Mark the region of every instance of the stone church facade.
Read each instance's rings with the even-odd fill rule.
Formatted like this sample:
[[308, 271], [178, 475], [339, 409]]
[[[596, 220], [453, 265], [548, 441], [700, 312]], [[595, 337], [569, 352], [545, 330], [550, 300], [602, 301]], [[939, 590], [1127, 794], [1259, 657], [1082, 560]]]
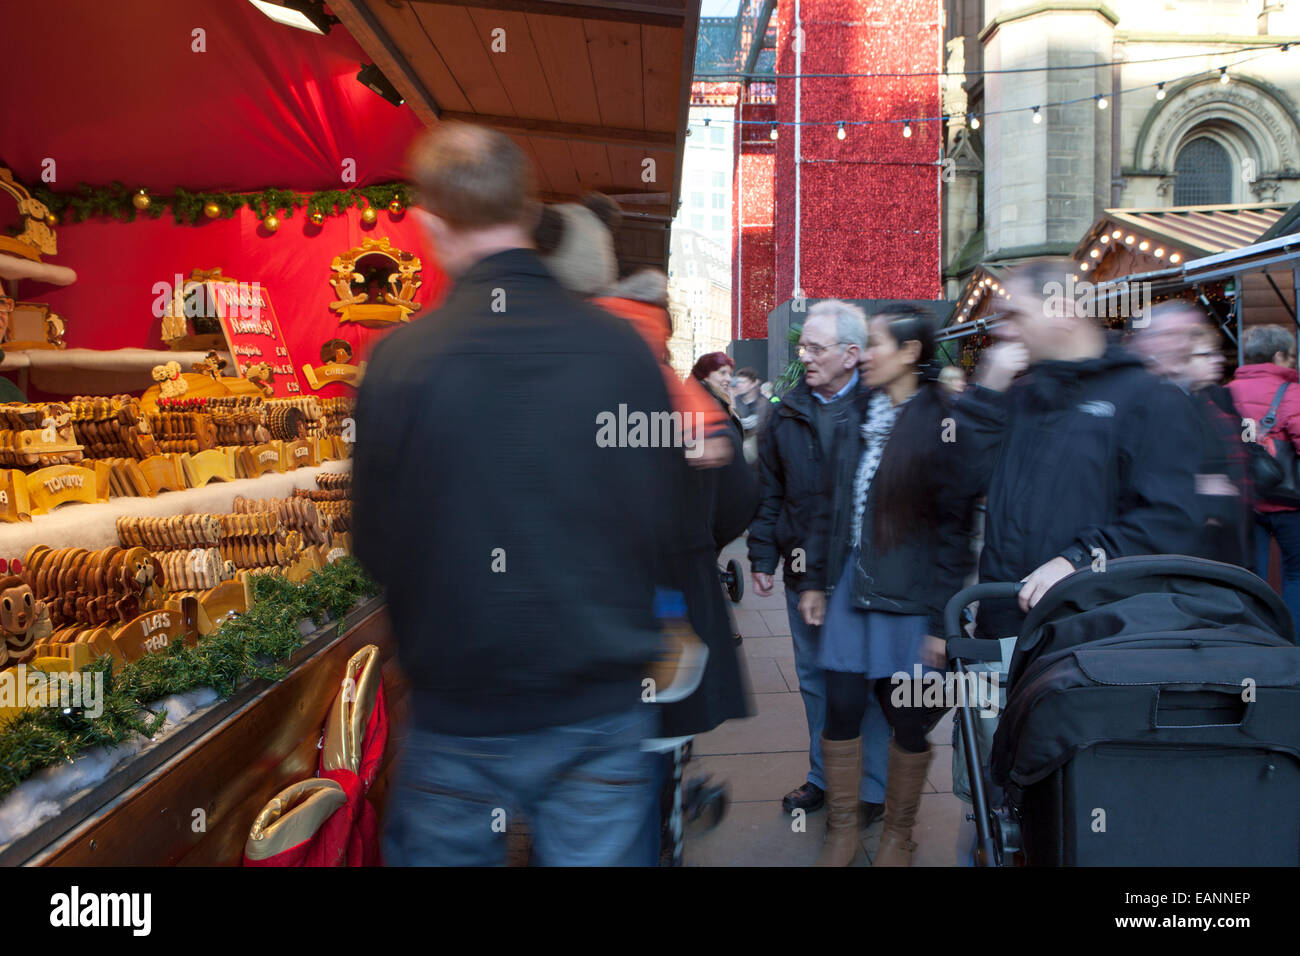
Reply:
[[946, 65], [950, 75], [944, 89], [944, 113], [962, 118], [948, 121], [944, 145], [942, 255], [946, 296], [952, 298], [980, 262], [1008, 264], [1035, 255], [1072, 253], [1089, 227], [1108, 209], [1297, 202], [1300, 194], [1300, 0], [1045, 0], [945, 0]]

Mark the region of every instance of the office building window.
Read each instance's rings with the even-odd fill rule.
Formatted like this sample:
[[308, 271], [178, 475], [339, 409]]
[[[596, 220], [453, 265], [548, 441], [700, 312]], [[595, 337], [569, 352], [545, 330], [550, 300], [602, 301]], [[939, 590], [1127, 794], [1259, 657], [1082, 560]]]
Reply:
[[719, 231], [726, 229], [726, 224], [725, 217], [721, 216], [712, 216], [712, 230]]
[[722, 193], [716, 192], [712, 194], [712, 209], [726, 209], [726, 196]]
[[690, 220], [691, 228], [698, 230], [703, 229], [704, 217], [701, 215], [691, 215]]
[[712, 186], [715, 188], [725, 188], [726, 184], [724, 172], [712, 172]]
[[721, 146], [725, 144], [724, 133], [725, 131], [721, 128], [716, 126], [710, 126], [710, 143], [714, 146]]
[[704, 192], [691, 192], [691, 206], [702, 207], [704, 206]]

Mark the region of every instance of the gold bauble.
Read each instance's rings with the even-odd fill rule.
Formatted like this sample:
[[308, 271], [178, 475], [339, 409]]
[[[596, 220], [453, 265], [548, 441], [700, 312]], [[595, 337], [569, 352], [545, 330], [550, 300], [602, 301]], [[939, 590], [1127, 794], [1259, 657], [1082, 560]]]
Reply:
[[132, 202], [136, 209], [143, 210], [150, 208], [151, 200], [146, 191], [142, 188], [132, 198]]
[[277, 216], [270, 214], [263, 219], [263, 224], [269, 232], [274, 232], [279, 229], [280, 222]]
[[310, 222], [314, 225], [319, 226], [323, 224], [324, 218], [323, 214], [319, 212], [312, 212], [309, 217]]
[[58, 218], [55, 213], [51, 212], [46, 217], [48, 225], [52, 227], [58, 225]]
[[397, 199], [393, 199], [388, 205], [389, 212], [394, 216], [399, 215], [403, 212], [403, 207]]
[[368, 225], [373, 225], [377, 220], [377, 215], [373, 207], [367, 207], [363, 212], [361, 217], [363, 222]]
[[214, 202], [207, 202], [204, 207], [204, 213], [207, 218], [214, 219], [220, 215], [221, 211], [220, 206]]

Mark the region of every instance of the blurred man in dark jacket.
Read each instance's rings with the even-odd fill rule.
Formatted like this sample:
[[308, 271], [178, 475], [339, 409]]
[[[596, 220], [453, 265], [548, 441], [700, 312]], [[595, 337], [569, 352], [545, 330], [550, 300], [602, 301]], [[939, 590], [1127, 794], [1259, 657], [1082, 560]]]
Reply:
[[1025, 581], [1017, 601], [982, 601], [977, 621], [981, 636], [1001, 638], [1017, 633], [1024, 615], [1052, 585], [1071, 572], [1123, 556], [1157, 553], [1194, 553], [1199, 532], [1194, 488], [1200, 442], [1194, 410], [1186, 393], [1149, 375], [1138, 355], [1108, 340], [1103, 330], [1071, 296], [1073, 261], [1045, 259], [1023, 264], [1007, 284], [1006, 322], [996, 330], [1001, 342], [985, 351], [974, 385], [956, 401], [957, 440], [967, 451], [971, 478], [988, 497], [980, 575], [983, 581]]
[[528, 246], [533, 212], [528, 161], [507, 137], [489, 129], [446, 122], [420, 140], [412, 156], [423, 221], [453, 287], [440, 309], [384, 339], [374, 351], [358, 402], [354, 518], [356, 553], [385, 588], [402, 667], [412, 684], [412, 725], [389, 806], [384, 855], [396, 865], [487, 864], [504, 861], [504, 831], [520, 811], [530, 820], [535, 859], [551, 865], [654, 865], [645, 848], [646, 808], [653, 795], [649, 760], [639, 745], [657, 731], [652, 710], [641, 702], [642, 682], [661, 645], [652, 603], [670, 528], [675, 527], [677, 475], [682, 449], [648, 442], [634, 415], [666, 414], [670, 404], [659, 367], [640, 337], [625, 322], [566, 293]]
[[[995, 330], [1000, 342], [984, 351], [974, 383], [955, 403], [956, 440], [965, 460], [971, 491], [988, 494], [979, 575], [982, 582], [1024, 582], [1015, 600], [981, 600], [976, 619], [977, 636], [1002, 641], [1001, 665], [974, 667], [1005, 675], [1024, 615], [1061, 579], [1080, 568], [1104, 571], [1106, 560], [1140, 554], [1195, 553], [1201, 529], [1195, 489], [1201, 447], [1196, 415], [1187, 394], [1147, 373], [1139, 356], [1109, 340], [1083, 295], [1076, 296], [1076, 262], [1046, 258], [1022, 264], [1007, 282], [1003, 324]], [[962, 741], [954, 734], [954, 792], [966, 800], [969, 786]], [[997, 721], [993, 718], [974, 721], [982, 763], [987, 761]], [[973, 847], [973, 827], [963, 828]]]

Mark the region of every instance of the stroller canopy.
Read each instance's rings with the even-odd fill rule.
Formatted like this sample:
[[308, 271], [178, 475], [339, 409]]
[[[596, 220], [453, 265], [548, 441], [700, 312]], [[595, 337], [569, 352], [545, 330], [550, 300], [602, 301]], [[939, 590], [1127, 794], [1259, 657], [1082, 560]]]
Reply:
[[[1300, 699], [1300, 649], [1295, 646], [1291, 619], [1283, 603], [1260, 578], [1235, 566], [1181, 556], [1148, 556], [1113, 560], [1104, 571], [1079, 571], [1057, 584], [1029, 614], [1017, 642], [1008, 677], [1007, 704], [995, 736], [990, 770], [995, 783], [1026, 786], [1044, 778], [1080, 751], [1104, 742], [1154, 744], [1168, 735], [1164, 713], [1179, 692], [1208, 693], [1216, 700], [1235, 700], [1240, 711], [1227, 718], [1210, 717], [1194, 732], [1199, 743], [1231, 748], [1263, 748], [1300, 756], [1300, 722], [1294, 718]], [[1258, 687], [1258, 700], [1243, 707], [1243, 687]]]
[[1261, 578], [1236, 566], [1192, 557], [1157, 555], [1114, 559], [1105, 565], [1105, 571], [1080, 570], [1072, 574], [1053, 587], [1025, 618], [1007, 677], [1009, 693], [1029, 666], [1042, 656], [1101, 639], [1207, 629], [1228, 631], [1243, 642], [1275, 644], [1280, 640], [1290, 643], [1295, 641], [1291, 616], [1282, 601]]

